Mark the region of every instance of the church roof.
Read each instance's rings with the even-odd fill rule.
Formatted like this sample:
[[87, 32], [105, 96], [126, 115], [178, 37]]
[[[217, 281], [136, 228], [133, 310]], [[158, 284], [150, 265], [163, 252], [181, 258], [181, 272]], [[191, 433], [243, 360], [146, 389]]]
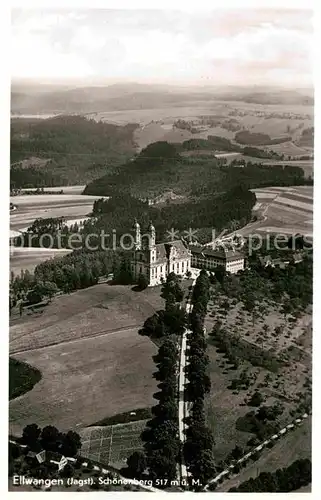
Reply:
[[208, 247], [206, 246], [190, 245], [190, 249], [193, 254], [197, 254], [201, 255], [205, 258], [207, 257], [211, 257], [219, 259], [231, 261], [244, 258], [244, 255], [241, 253], [232, 249], [227, 249], [223, 247], [215, 248]]
[[156, 258], [157, 262], [165, 262], [169, 257], [171, 249], [175, 250], [173, 251], [173, 260], [187, 258], [191, 255], [189, 251], [181, 240], [177, 240], [169, 243], [162, 243], [156, 244]]

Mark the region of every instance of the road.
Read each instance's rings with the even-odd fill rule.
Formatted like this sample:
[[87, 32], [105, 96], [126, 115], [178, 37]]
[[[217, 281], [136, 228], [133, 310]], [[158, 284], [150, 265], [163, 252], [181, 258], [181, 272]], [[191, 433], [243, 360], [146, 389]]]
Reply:
[[[183, 448], [185, 441], [185, 436], [186, 424], [184, 420], [188, 415], [187, 403], [185, 400], [185, 381], [186, 354], [187, 338], [188, 330], [185, 330], [182, 336], [181, 345], [180, 359], [179, 378], [179, 438]], [[184, 454], [182, 450], [180, 473], [181, 481], [187, 477], [187, 471], [184, 459]]]
[[[185, 388], [186, 380], [185, 369], [188, 362], [187, 355], [186, 356], [187, 348], [187, 336], [192, 332], [186, 328], [181, 339], [180, 359], [179, 370], [179, 381], [178, 385], [179, 389], [179, 438], [182, 446], [182, 450], [185, 442], [186, 436], [185, 432], [187, 427], [185, 420], [189, 415], [189, 406], [188, 402], [185, 397]], [[184, 457], [184, 453], [182, 451], [180, 467], [180, 477], [181, 481], [187, 478], [189, 474], [186, 467]], [[195, 284], [196, 278], [194, 278], [191, 291], [186, 306], [186, 310], [187, 314], [190, 314], [192, 310], [191, 299], [192, 290]]]

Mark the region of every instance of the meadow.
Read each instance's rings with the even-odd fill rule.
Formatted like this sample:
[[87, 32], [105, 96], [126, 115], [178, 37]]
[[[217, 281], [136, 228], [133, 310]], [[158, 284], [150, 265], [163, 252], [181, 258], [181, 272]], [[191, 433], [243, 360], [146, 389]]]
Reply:
[[[201, 138], [206, 139], [208, 135], [216, 135], [230, 139], [234, 138], [235, 132], [226, 125], [226, 120], [233, 119], [240, 129], [247, 129], [253, 132], [268, 134], [272, 137], [280, 137], [290, 133], [291, 137], [295, 141], [299, 139], [303, 128], [313, 127], [313, 107], [300, 105], [276, 105], [249, 103], [238, 101], [226, 101], [214, 100], [212, 101], [202, 101], [188, 102], [186, 106], [181, 104], [176, 106], [147, 109], [131, 109], [119, 111], [99, 112], [88, 116], [98, 121], [102, 121], [114, 124], [138, 123], [139, 127], [134, 131], [134, 138], [139, 150], [156, 141], [164, 141], [180, 143], [191, 138]], [[270, 147], [270, 149], [292, 155], [304, 155], [308, 149], [299, 147], [292, 143], [287, 143], [286, 147], [282, 144]], [[192, 122], [196, 132], [174, 128], [172, 124], [179, 119]]]
[[22, 270], [28, 270], [29, 272], [33, 272], [36, 266], [41, 263], [47, 260], [57, 257], [61, 257], [65, 255], [72, 250], [66, 249], [53, 249], [30, 247], [18, 248], [20, 247], [10, 247], [10, 269], [15, 275], [19, 275]]
[[15, 204], [18, 208], [10, 213], [10, 227], [15, 230], [26, 230], [33, 222], [36, 218], [60, 217], [64, 217], [68, 220], [69, 219], [77, 218], [88, 215], [92, 210], [94, 201], [100, 197], [77, 194], [46, 194], [42, 195], [20, 195], [11, 197], [10, 201]]
[[[80, 195], [85, 186], [63, 186], [58, 188], [49, 188], [53, 191], [59, 191], [63, 188], [64, 194], [20, 195], [11, 197], [10, 201], [18, 207], [16, 210], [10, 212], [10, 228], [12, 235], [25, 231], [31, 226], [35, 219], [40, 218], [64, 217], [67, 225], [78, 223], [86, 219], [90, 214], [92, 210], [94, 201], [100, 197], [94, 196]], [[11, 247], [10, 258], [10, 268], [15, 274], [19, 274], [22, 269], [32, 272], [37, 265], [50, 258], [65, 255], [70, 250], [56, 249], [16, 248]]]
[[148, 289], [140, 293], [132, 291], [129, 287], [114, 286], [103, 284], [65, 296], [56, 297], [41, 314], [14, 321], [10, 331], [10, 357], [26, 362], [42, 372], [42, 379], [30, 392], [10, 402], [10, 431], [14, 434], [19, 433], [26, 424], [36, 422], [41, 426], [51, 424], [63, 430], [81, 428], [112, 415], [153, 405], [153, 394], [156, 389], [156, 382], [153, 378], [154, 366], [152, 357], [156, 352], [156, 346], [147, 338], [138, 335], [138, 330], [146, 319], [163, 306], [158, 289]]

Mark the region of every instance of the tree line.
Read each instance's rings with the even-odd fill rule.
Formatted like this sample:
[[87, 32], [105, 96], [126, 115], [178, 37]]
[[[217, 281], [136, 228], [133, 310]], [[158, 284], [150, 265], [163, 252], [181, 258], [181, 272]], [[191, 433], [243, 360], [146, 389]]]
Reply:
[[188, 356], [187, 375], [188, 383], [186, 389], [187, 398], [191, 403], [191, 407], [186, 434], [186, 439], [184, 447], [185, 462], [194, 480], [199, 481], [200, 485], [205, 485], [208, 480], [213, 476], [216, 470], [213, 455], [214, 440], [210, 429], [206, 424], [204, 405], [204, 401], [205, 395], [209, 393], [211, 385], [207, 372], [209, 361], [206, 351], [206, 342], [204, 334], [204, 322], [207, 310], [207, 306], [210, 296], [210, 282], [206, 271], [202, 270], [197, 278], [193, 292], [191, 301], [193, 305], [193, 309], [190, 318], [190, 322], [191, 332], [188, 336]]
[[78, 250], [59, 258], [51, 259], [37, 265], [33, 275], [28, 270], [21, 271], [20, 275], [15, 275], [11, 272], [10, 289], [10, 310], [19, 303], [32, 304], [38, 303], [45, 298], [49, 300], [58, 292], [69, 293], [79, 289], [83, 289], [98, 283], [99, 277], [107, 275], [112, 272], [117, 273], [122, 261], [120, 255], [113, 251], [95, 251]]
[[312, 479], [312, 468], [310, 459], [306, 458], [297, 460], [288, 467], [278, 469], [274, 472], [262, 472], [255, 478], [251, 478], [247, 481], [241, 483], [238, 487], [234, 487], [229, 490], [231, 492], [253, 492], [258, 493], [262, 492], [270, 493], [289, 492], [294, 491], [302, 487], [310, 484]]
[[120, 193], [107, 200], [98, 200], [94, 202], [93, 211], [93, 218], [84, 222], [84, 227], [80, 230], [83, 234], [98, 233], [102, 230], [109, 232], [112, 227], [120, 236], [131, 231], [133, 218], [138, 219], [143, 227], [147, 227], [151, 219], [155, 227], [158, 240], [163, 242], [167, 237], [167, 231], [173, 228], [186, 237], [183, 232], [189, 228], [198, 230], [197, 237], [208, 241], [212, 236], [212, 229], [219, 231], [228, 227], [232, 220], [236, 221], [241, 227], [251, 220], [252, 209], [256, 201], [255, 193], [238, 187], [232, 190], [214, 197], [158, 207], [150, 206], [146, 203], [127, 194]]
[[251, 132], [247, 130], [236, 132], [235, 137], [236, 142], [241, 144], [252, 145], [272, 145], [287, 142], [292, 140], [291, 136], [284, 136], [277, 138], [272, 139], [268, 134]]
[[[177, 330], [176, 314], [184, 295], [180, 286], [178, 277], [172, 272], [162, 287], [161, 295], [165, 301], [165, 309], [167, 317], [168, 332], [169, 336], [165, 337], [159, 348], [158, 353], [153, 359], [158, 370], [154, 375], [158, 382], [159, 391], [153, 397], [158, 400], [158, 404], [152, 407], [153, 418], [148, 421], [145, 429], [141, 435], [144, 442], [144, 452], [136, 452], [127, 460], [128, 472], [131, 477], [141, 477], [147, 467], [149, 478], [155, 482], [160, 479], [165, 482], [160, 486], [166, 486], [166, 479], [168, 483], [175, 479], [177, 474], [177, 464], [180, 460], [180, 445], [178, 429], [178, 403], [177, 399], [178, 387], [178, 373], [179, 353], [177, 338], [182, 332], [183, 322]], [[150, 332], [153, 337], [158, 336], [158, 326], [156, 325], [154, 333]]]

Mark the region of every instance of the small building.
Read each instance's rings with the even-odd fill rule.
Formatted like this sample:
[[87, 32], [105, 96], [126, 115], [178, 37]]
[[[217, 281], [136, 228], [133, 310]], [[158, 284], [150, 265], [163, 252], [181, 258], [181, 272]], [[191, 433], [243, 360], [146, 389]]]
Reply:
[[31, 451], [28, 452], [27, 457], [28, 457], [34, 460], [39, 464], [43, 463], [48, 465], [52, 465], [56, 467], [58, 471], [60, 471], [64, 469], [68, 462], [67, 458], [62, 455], [62, 454], [55, 452], [43, 450], [39, 452]]
[[288, 266], [289, 262], [290, 261], [283, 261], [282, 259], [278, 258], [277, 259], [273, 259], [272, 263], [272, 267], [281, 269], [285, 269]]
[[223, 266], [226, 272], [234, 273], [245, 269], [245, 257], [241, 252], [228, 249], [223, 246], [216, 248], [211, 248], [206, 246], [190, 245], [191, 255], [191, 263], [192, 267], [204, 269], [211, 271], [220, 266]]
[[262, 267], [266, 267], [270, 266], [275, 268], [277, 267], [281, 269], [285, 269], [290, 263], [295, 264], [297, 264], [303, 261], [303, 257], [301, 253], [295, 252], [288, 260], [284, 260], [280, 258], [278, 258], [272, 259], [270, 255], [265, 256], [261, 256], [259, 257], [259, 261]]
[[298, 252], [293, 254], [292, 259], [293, 264], [297, 264], [303, 261], [303, 256], [302, 254]]
[[[167, 243], [162, 243], [156, 244], [156, 233], [155, 228], [151, 222], [148, 228], [148, 232], [145, 235], [141, 236], [141, 229], [139, 223], [135, 220], [134, 229], [135, 233], [134, 240], [134, 249], [131, 256], [131, 270], [136, 281], [141, 273], [147, 278], [149, 286], [156, 286], [162, 283], [171, 272], [183, 276], [191, 269], [191, 253], [182, 240], [178, 240]], [[147, 241], [143, 241], [144, 236]]]
[[271, 256], [269, 255], [265, 256], [259, 256], [259, 261], [262, 267], [272, 266], [273, 262], [273, 260]]

